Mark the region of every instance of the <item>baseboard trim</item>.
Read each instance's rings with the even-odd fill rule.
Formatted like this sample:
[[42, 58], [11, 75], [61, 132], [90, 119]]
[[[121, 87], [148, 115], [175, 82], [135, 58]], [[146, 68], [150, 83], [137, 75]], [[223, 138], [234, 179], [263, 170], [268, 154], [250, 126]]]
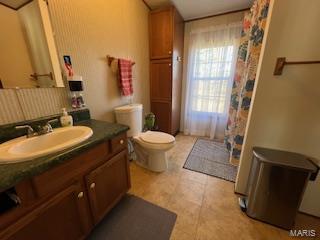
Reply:
[[309, 213], [301, 212], [303, 211], [298, 210], [299, 213], [312, 217], [318, 219], [320, 219], [320, 217], [318, 216], [313, 215]]

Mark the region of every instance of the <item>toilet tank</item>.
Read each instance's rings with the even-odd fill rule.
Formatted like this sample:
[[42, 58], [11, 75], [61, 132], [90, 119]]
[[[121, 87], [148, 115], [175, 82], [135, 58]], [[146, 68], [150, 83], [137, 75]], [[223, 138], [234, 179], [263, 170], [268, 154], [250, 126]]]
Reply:
[[127, 133], [127, 136], [130, 137], [137, 136], [142, 130], [142, 108], [143, 110], [142, 104], [131, 104], [129, 105], [122, 106], [114, 109], [115, 111], [116, 119], [117, 123], [126, 125], [130, 127], [130, 129]]

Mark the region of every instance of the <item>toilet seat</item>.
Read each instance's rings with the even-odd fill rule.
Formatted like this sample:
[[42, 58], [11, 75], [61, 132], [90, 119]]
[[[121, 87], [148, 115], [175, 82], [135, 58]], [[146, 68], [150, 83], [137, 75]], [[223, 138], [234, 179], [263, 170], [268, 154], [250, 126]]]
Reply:
[[175, 143], [175, 139], [172, 135], [161, 132], [151, 131], [146, 131], [148, 132], [141, 133], [133, 138], [135, 141], [143, 147], [150, 150], [163, 151], [167, 150], [173, 147]]
[[141, 140], [142, 140], [148, 143], [153, 144], [166, 144], [171, 143], [175, 141], [175, 138], [171, 135], [166, 133], [155, 131], [146, 131], [148, 132], [141, 133], [140, 136]]

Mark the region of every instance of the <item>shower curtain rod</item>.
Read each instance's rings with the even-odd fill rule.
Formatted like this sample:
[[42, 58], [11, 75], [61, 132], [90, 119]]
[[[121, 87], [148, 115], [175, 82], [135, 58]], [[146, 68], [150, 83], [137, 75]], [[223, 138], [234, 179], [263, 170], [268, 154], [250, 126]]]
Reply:
[[291, 65], [308, 64], [319, 64], [320, 62], [320, 61], [286, 61], [286, 58], [284, 57], [281, 57], [277, 58], [275, 69], [274, 71], [274, 75], [282, 75], [282, 72], [285, 65]]

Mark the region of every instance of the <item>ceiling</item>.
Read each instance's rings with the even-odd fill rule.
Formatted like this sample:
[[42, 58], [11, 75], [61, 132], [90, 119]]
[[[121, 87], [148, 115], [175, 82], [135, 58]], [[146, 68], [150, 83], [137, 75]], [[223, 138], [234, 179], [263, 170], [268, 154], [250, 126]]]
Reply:
[[0, 0], [0, 4], [4, 5], [5, 6], [9, 7], [16, 10], [20, 8], [20, 7], [25, 5], [27, 3], [31, 1], [29, 0]]
[[185, 20], [187, 20], [213, 15], [224, 13], [237, 10], [248, 8], [252, 5], [253, 0], [144, 0], [147, 5], [152, 9], [154, 9], [168, 5], [172, 4], [175, 5], [178, 10]]

